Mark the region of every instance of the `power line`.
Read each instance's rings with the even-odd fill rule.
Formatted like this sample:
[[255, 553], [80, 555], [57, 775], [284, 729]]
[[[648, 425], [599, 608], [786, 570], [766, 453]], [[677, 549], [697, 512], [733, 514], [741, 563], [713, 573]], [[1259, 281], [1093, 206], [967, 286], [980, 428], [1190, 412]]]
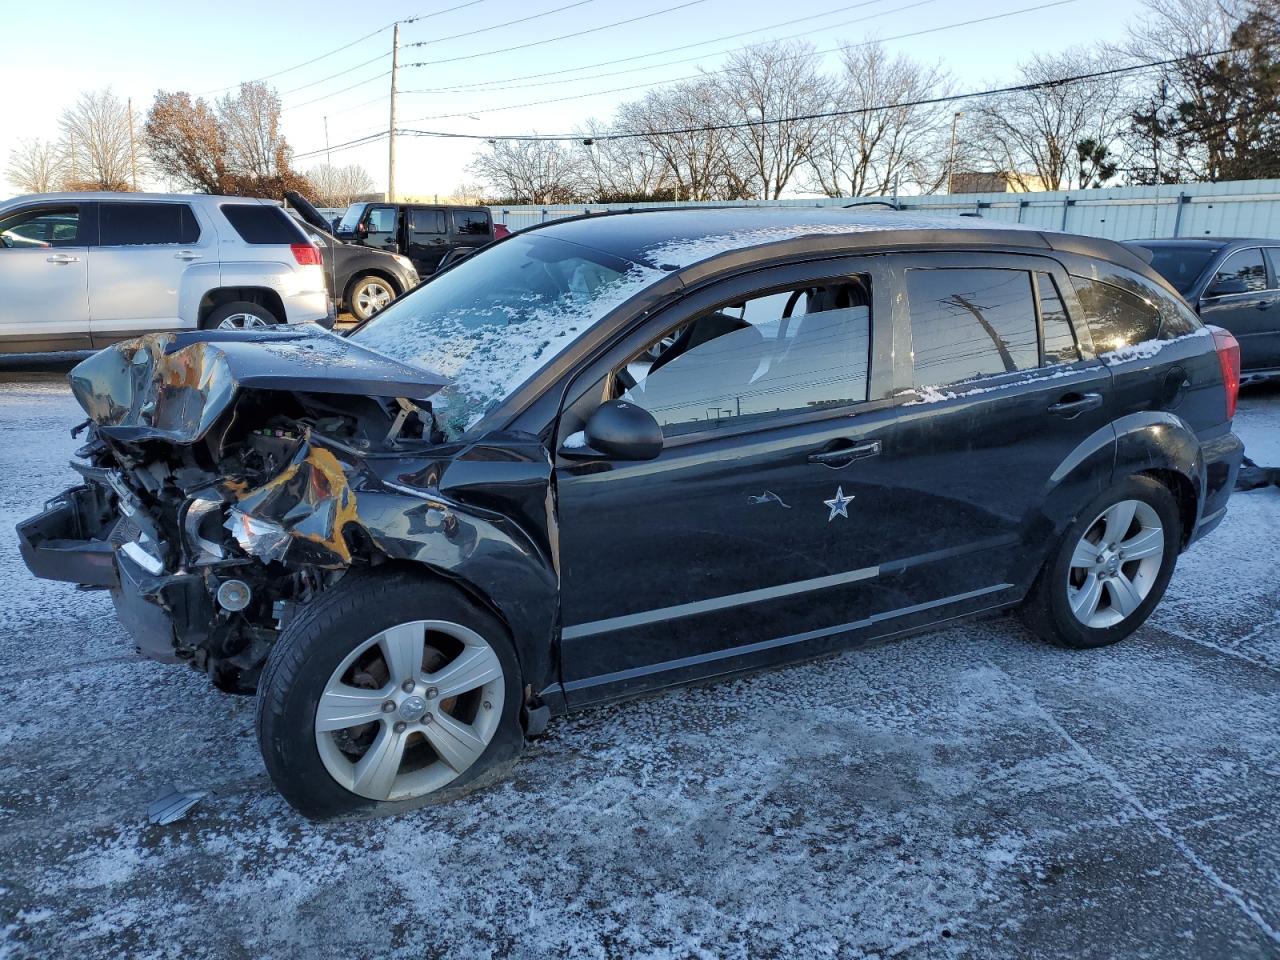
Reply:
[[572, 3], [536, 14], [452, 35], [406, 44], [405, 47], [421, 47], [476, 35], [488, 32], [508, 26], [525, 23], [571, 9], [592, 3], [598, 0], [577, 0]]
[[455, 57], [424, 62], [418, 62], [404, 65], [415, 67], [440, 65], [491, 56], [544, 45], [567, 39], [574, 38], [641, 21], [707, 2], [707, 0], [685, 0], [687, 1], [664, 9], [582, 30], [522, 44]]
[[[635, 89], [662, 85], [726, 73], [728, 68], [658, 81], [652, 81], [611, 89], [501, 107], [472, 110], [462, 113], [415, 118], [406, 122], [411, 123], [437, 119], [447, 119], [479, 113], [488, 113], [564, 102]], [[1080, 0], [1051, 0], [1051, 2], [981, 18], [975, 18], [959, 22], [910, 32], [894, 36], [847, 45], [847, 48], [856, 48], [876, 43], [915, 37], [931, 33], [949, 30], [1077, 2]], [[934, 0], [916, 0], [916, 2], [878, 14], [896, 13], [938, 1]], [[811, 55], [809, 50], [792, 56], [779, 58], [783, 61]], [[814, 55], [833, 52], [844, 48], [837, 47], [821, 51], [815, 51]]]
[[[598, 67], [625, 63], [689, 49], [830, 16], [884, 1], [880, 0], [862, 0], [857, 3], [831, 9], [824, 12], [775, 23], [709, 39], [622, 58], [557, 70], [447, 87], [422, 89], [408, 92], [416, 93], [441, 92], [461, 92], [473, 89], [516, 89], [593, 79], [684, 63], [710, 56], [718, 56], [746, 48], [740, 47], [684, 59], [608, 73], [513, 87], [493, 86], [518, 81], [573, 73]], [[868, 17], [824, 26], [820, 30], [828, 30], [855, 23]], [[783, 39], [805, 36], [818, 31], [814, 30]], [[874, 16], [898, 11], [890, 10]]]
[[[327, 94], [322, 95], [301, 103], [282, 108], [282, 112], [299, 109], [314, 104], [357, 88], [375, 82], [384, 78], [390, 74], [390, 70], [385, 70], [373, 76]], [[386, 98], [385, 94], [373, 100], [360, 105], [365, 106]]]
[[388, 58], [391, 53], [384, 53], [335, 73], [280, 93], [281, 96], [286, 96], [315, 86], [348, 74], [368, 65]]

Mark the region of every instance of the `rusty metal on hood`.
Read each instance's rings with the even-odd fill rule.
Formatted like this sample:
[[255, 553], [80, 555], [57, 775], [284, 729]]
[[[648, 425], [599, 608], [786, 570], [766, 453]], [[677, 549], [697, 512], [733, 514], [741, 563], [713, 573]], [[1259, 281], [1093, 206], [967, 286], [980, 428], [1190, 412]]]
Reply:
[[247, 331], [221, 330], [150, 334], [108, 347], [74, 367], [69, 377], [74, 396], [104, 436], [128, 442], [146, 440], [192, 443], [204, 436], [241, 389], [272, 390], [424, 400], [450, 382], [447, 377], [397, 361], [310, 324], [294, 327]]

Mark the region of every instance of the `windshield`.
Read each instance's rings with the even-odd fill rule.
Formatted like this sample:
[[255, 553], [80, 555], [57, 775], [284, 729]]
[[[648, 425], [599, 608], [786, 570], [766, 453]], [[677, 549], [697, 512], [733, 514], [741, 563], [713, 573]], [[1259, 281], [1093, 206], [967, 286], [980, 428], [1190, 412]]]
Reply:
[[367, 204], [357, 203], [349, 206], [343, 215], [339, 223], [338, 231], [344, 233], [354, 233]]
[[664, 275], [661, 271], [641, 266], [577, 244], [534, 233], [510, 238], [464, 261], [384, 310], [352, 335], [352, 340], [403, 362], [414, 364], [450, 377], [454, 381], [430, 399], [439, 427], [454, 440], [614, 307]]
[[1151, 245], [1147, 247], [1154, 255], [1150, 265], [1184, 295], [1188, 294], [1209, 263], [1216, 255], [1220, 247], [1214, 247], [1183, 245]]

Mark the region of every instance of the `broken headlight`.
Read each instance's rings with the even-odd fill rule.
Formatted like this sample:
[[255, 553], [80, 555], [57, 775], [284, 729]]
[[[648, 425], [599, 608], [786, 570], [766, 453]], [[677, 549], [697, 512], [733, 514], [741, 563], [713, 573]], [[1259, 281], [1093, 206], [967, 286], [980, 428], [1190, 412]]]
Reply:
[[234, 506], [230, 511], [225, 526], [233, 535], [244, 552], [265, 562], [282, 560], [290, 542], [290, 535], [280, 523], [251, 516]]

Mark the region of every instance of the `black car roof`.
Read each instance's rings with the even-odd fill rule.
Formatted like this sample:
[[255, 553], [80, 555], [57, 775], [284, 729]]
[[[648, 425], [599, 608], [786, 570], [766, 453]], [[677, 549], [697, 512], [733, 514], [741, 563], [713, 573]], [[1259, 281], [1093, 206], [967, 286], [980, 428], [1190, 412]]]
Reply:
[[896, 211], [870, 212], [842, 208], [684, 207], [601, 212], [548, 222], [519, 232], [524, 236], [532, 232], [588, 246], [626, 260], [666, 268], [682, 268], [713, 259], [718, 262], [736, 252], [750, 251], [756, 257], [762, 247], [775, 247], [778, 255], [806, 252], [849, 253], [893, 246], [976, 247], [1015, 247], [1076, 253], [1102, 258], [1145, 273], [1149, 268], [1133, 251], [1113, 241], [1037, 230], [1029, 227], [960, 216], [931, 216]]

